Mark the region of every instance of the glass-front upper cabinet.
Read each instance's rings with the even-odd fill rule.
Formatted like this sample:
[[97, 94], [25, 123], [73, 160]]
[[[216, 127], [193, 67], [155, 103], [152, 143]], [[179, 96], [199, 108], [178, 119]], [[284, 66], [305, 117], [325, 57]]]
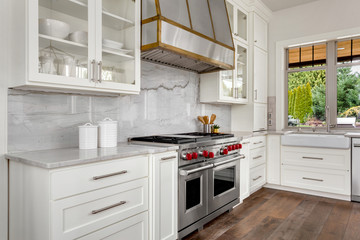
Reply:
[[140, 78], [139, 74], [140, 70], [140, 63], [139, 58], [135, 58], [136, 55], [140, 56], [140, 33], [138, 26], [139, 12], [135, 10], [139, 1], [127, 0], [102, 0], [101, 17], [101, 22], [102, 38], [96, 40], [101, 41], [101, 58], [98, 63], [100, 72], [99, 74], [100, 82], [99, 87], [103, 88], [112, 89], [121, 86], [122, 89], [135, 90], [139, 88], [139, 81], [135, 80]]
[[247, 45], [240, 41], [236, 40], [234, 41], [235, 47], [235, 69], [209, 73], [200, 74], [200, 102], [205, 103], [217, 103], [240, 104], [248, 104], [248, 49]]
[[248, 74], [247, 69], [248, 63], [247, 58], [248, 60], [248, 52], [247, 47], [241, 44], [236, 42], [236, 65], [235, 69], [234, 86], [234, 97], [238, 99], [242, 99], [246, 100], [247, 98], [248, 92]]
[[53, 84], [85, 85], [88, 86], [94, 85], [89, 82], [89, 59], [94, 58], [95, 40], [88, 37], [95, 36], [94, 27], [91, 27], [91, 17], [93, 21], [95, 17], [90, 15], [91, 3], [86, 0], [62, 0], [58, 1], [50, 0], [38, 0], [38, 17], [34, 21], [38, 22], [38, 28], [37, 35], [33, 38], [37, 44], [37, 48], [33, 46], [29, 46], [30, 51], [37, 49], [37, 52], [33, 55], [34, 57], [30, 63], [31, 68], [33, 79]]
[[[140, 92], [140, 7], [141, 1], [127, 0], [30, 0], [26, 1], [9, 1], [10, 28], [14, 28], [18, 30], [9, 32], [11, 43], [9, 47], [11, 66], [16, 66], [9, 70], [13, 80], [10, 83], [10, 87], [26, 89], [42, 89], [67, 92], [98, 92], [114, 94], [126, 93], [135, 94]], [[18, 12], [25, 12], [20, 16]]]
[[229, 19], [232, 33], [234, 38], [245, 43], [249, 42], [248, 41], [248, 18], [247, 11], [242, 8], [238, 5], [230, 0], [227, 0], [226, 3]]

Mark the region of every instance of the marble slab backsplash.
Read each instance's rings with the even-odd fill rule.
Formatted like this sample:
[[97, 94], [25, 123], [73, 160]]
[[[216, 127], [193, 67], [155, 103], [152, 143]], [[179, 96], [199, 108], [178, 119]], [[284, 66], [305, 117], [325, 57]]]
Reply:
[[126, 141], [129, 137], [159, 134], [200, 131], [202, 126], [196, 119], [198, 115], [209, 115], [213, 113], [217, 115], [216, 123], [221, 126], [221, 131], [230, 131], [231, 113], [231, 107], [226, 105], [200, 104], [199, 99], [199, 75], [194, 73], [145, 62], [142, 63], [141, 93], [137, 95], [127, 95], [116, 97], [88, 96], [84, 95], [50, 93], [14, 90], [9, 90], [8, 103], [8, 151], [12, 152], [74, 147], [78, 147], [78, 126], [88, 122], [95, 123], [107, 117], [118, 121], [118, 141]]

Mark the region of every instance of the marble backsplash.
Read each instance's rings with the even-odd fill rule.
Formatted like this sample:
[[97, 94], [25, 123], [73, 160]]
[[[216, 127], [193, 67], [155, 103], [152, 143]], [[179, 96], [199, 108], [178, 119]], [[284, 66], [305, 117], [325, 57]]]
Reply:
[[199, 75], [194, 73], [145, 62], [142, 62], [141, 94], [137, 95], [127, 95], [116, 97], [108, 97], [67, 94], [33, 92], [16, 90], [9, 90], [8, 97], [8, 152], [28, 151], [59, 148], [74, 147], [78, 146], [78, 126], [88, 122], [95, 123], [107, 117], [118, 121], [118, 141], [126, 141], [128, 137], [158, 134], [175, 133], [182, 132], [201, 131], [201, 125], [196, 118], [200, 115], [209, 115], [213, 113], [217, 115], [216, 123], [221, 126], [221, 131], [230, 131], [231, 113], [231, 107], [226, 105], [220, 105], [200, 104], [199, 99]]

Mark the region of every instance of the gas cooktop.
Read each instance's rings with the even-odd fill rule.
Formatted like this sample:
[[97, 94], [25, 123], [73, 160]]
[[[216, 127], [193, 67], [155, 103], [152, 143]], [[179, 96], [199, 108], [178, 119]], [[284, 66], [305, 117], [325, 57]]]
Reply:
[[207, 133], [197, 132], [193, 132], [191, 133], [169, 134], [163, 135], [159, 135], [140, 137], [131, 138], [131, 141], [137, 141], [154, 142], [161, 143], [178, 144], [182, 144], [200, 142], [208, 141], [217, 139], [230, 138], [235, 136], [233, 134], [219, 133]]

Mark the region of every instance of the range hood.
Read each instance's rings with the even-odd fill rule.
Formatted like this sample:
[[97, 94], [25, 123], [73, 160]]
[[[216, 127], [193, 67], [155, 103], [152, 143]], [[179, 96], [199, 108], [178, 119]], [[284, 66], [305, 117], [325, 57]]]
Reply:
[[148, 61], [166, 65], [186, 70], [202, 73], [223, 70], [229, 70], [234, 69], [235, 51], [228, 17], [226, 7], [225, 0], [142, 0], [142, 59]]

